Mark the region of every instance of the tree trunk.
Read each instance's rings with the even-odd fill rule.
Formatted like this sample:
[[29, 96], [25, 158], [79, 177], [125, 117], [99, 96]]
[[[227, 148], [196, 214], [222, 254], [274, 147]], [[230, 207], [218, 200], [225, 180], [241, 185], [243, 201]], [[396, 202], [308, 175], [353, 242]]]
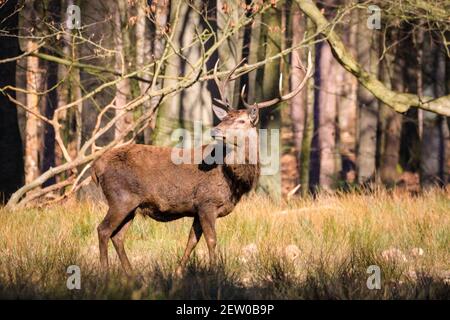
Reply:
[[[140, 0], [137, 4], [136, 42], [136, 63], [139, 68], [148, 63], [159, 60], [163, 54], [165, 43], [163, 33], [166, 29], [170, 5], [170, 0], [157, 1], [153, 6], [148, 6], [146, 0]], [[145, 144], [152, 144], [153, 131], [155, 127], [155, 117], [153, 117], [148, 124], [147, 128], [143, 131], [144, 141]], [[159, 97], [154, 97], [143, 104], [144, 110], [148, 110], [154, 107], [159, 100]], [[139, 82], [139, 87], [141, 95], [145, 93], [150, 88], [150, 83]], [[146, 16], [146, 12], [153, 8], [154, 19], [155, 23], [149, 25], [148, 20]], [[145, 73], [139, 75], [146, 80], [152, 80], [148, 69]], [[157, 80], [154, 90], [161, 89], [162, 80]]]
[[[154, 144], [166, 146], [172, 144], [170, 137], [173, 130], [182, 126], [180, 99], [180, 95], [175, 95], [165, 99], [158, 108], [155, 128], [152, 139]], [[171, 48], [171, 51], [180, 49], [180, 44], [178, 40], [182, 32], [184, 32], [184, 21], [187, 17], [188, 7], [182, 3], [182, 0], [178, 0], [174, 1], [171, 1], [170, 10], [170, 18], [171, 32], [175, 32], [174, 41], [175, 48]], [[167, 64], [164, 71], [164, 75], [167, 77], [175, 77], [180, 75], [181, 64], [178, 57], [172, 54], [172, 58], [167, 59]], [[164, 86], [172, 86], [176, 80], [168, 79], [164, 79]]]
[[[280, 138], [281, 120], [281, 113], [278, 106], [267, 108], [260, 111], [261, 129], [266, 129], [267, 136], [260, 135], [260, 148], [262, 164], [262, 170], [267, 173], [261, 176], [259, 182], [259, 188], [276, 200], [281, 197], [281, 167], [280, 163], [281, 153], [281, 142]], [[261, 39], [263, 44], [266, 44], [265, 53], [266, 58], [270, 57], [280, 52], [282, 38], [281, 27], [281, 14], [280, 7], [268, 9], [264, 14], [262, 18], [264, 26], [261, 31], [262, 31]], [[262, 91], [257, 101], [264, 100], [268, 100], [278, 96], [278, 81], [280, 73], [280, 62], [277, 60], [265, 64], [262, 87]]]
[[[58, 98], [57, 89], [54, 88], [58, 83], [58, 64], [54, 62], [49, 61], [45, 63], [46, 90], [50, 90], [46, 96], [44, 114], [48, 119], [52, 119], [55, 111], [58, 105]], [[43, 144], [42, 148], [43, 152], [43, 155], [41, 171], [44, 172], [55, 166], [55, 134], [53, 126], [49, 125], [48, 123], [44, 123], [43, 138], [42, 140]], [[61, 0], [51, 0], [48, 5], [48, 14], [55, 23], [60, 22]], [[48, 186], [55, 183], [55, 178], [53, 177], [45, 182], [43, 186]], [[57, 44], [53, 40], [50, 44], [56, 48]]]
[[[167, 97], [159, 107], [153, 139], [154, 144], [159, 145], [174, 145], [176, 141], [173, 141], [171, 136], [174, 130], [181, 127], [192, 130], [197, 122], [204, 128], [212, 126], [211, 97], [211, 93], [208, 91], [206, 82], [198, 82], [189, 88], [178, 94]], [[169, 50], [169, 54], [175, 50], [179, 50], [192, 43], [196, 27], [201, 30], [200, 17], [195, 11], [182, 0], [171, 1], [170, 16], [170, 23], [171, 29], [175, 34], [173, 41], [173, 47], [171, 46]], [[174, 85], [178, 80], [170, 78], [178, 77], [186, 74], [192, 71], [191, 66], [174, 53], [170, 58], [167, 59], [167, 63], [164, 74], [166, 78], [163, 83], [165, 87]], [[199, 61], [201, 52], [199, 46], [191, 46], [190, 48], [183, 51], [183, 55], [190, 61]], [[195, 1], [190, 5], [195, 6], [199, 9], [202, 4], [202, 1]]]
[[330, 190], [336, 178], [336, 132], [337, 96], [338, 86], [335, 75], [339, 72], [339, 66], [335, 61], [328, 43], [321, 43], [319, 60], [320, 84], [319, 99], [318, 103], [319, 107], [319, 126], [318, 131], [320, 159], [320, 187], [326, 190]]
[[[354, 183], [356, 178], [356, 134], [357, 112], [357, 97], [358, 83], [356, 78], [342, 68], [339, 67], [338, 78], [341, 79], [343, 84], [340, 90], [340, 96], [338, 99], [338, 124], [339, 132], [338, 136], [340, 156], [340, 160], [336, 169], [341, 171], [341, 179], [347, 183]], [[356, 57], [358, 25], [357, 24], [358, 14], [357, 10], [353, 10], [349, 19], [348, 27], [344, 29], [344, 40], [352, 55]]]
[[[16, 105], [9, 100], [6, 94], [0, 93], [0, 162], [2, 165], [0, 167], [0, 204], [5, 203], [10, 197], [23, 183], [23, 164], [22, 143], [19, 131]], [[0, 60], [17, 56], [20, 52], [19, 44], [17, 36], [18, 28], [18, 11], [16, 11], [17, 1], [10, 0], [0, 6], [0, 30], [8, 31], [12, 36], [7, 35], [3, 36], [0, 33]], [[11, 62], [3, 63], [0, 68], [0, 88], [7, 86], [15, 86], [16, 66], [16, 60]], [[11, 90], [4, 91], [15, 98], [15, 91]]]
[[[125, 0], [118, 0], [116, 9], [114, 13], [114, 21], [116, 38], [115, 49], [116, 49], [115, 62], [116, 70], [121, 72], [123, 74], [127, 74], [127, 64], [129, 61], [128, 51], [129, 45], [129, 39], [127, 27], [127, 10]], [[124, 79], [117, 83], [116, 88], [115, 102], [116, 112], [123, 112], [122, 108], [125, 106], [131, 94], [130, 79]], [[133, 118], [131, 112], [128, 112], [118, 120], [115, 125], [115, 137], [118, 137], [122, 132], [126, 131], [131, 124]]]
[[[231, 70], [242, 60], [243, 36], [243, 27], [237, 32], [228, 38], [226, 42], [219, 47], [218, 52], [221, 66], [222, 64], [226, 70]], [[236, 25], [240, 16], [242, 13], [242, 9], [238, 1], [217, 0], [217, 33], [219, 38], [223, 36], [223, 30], [227, 24], [232, 25]], [[230, 83], [227, 89], [227, 93], [226, 93], [228, 100], [232, 106], [237, 107], [239, 102], [240, 86], [239, 78], [238, 80]]]
[[[358, 122], [358, 134], [359, 138], [357, 156], [357, 164], [358, 182], [362, 184], [372, 181], [375, 177], [377, 124], [378, 120], [378, 100], [366, 89], [360, 84], [358, 90], [359, 119]], [[364, 16], [360, 12], [358, 24], [358, 35], [357, 39], [358, 47], [358, 60], [360, 64], [366, 66], [373, 74], [377, 74], [378, 68], [377, 62], [378, 60], [378, 40], [375, 33], [367, 27]]]
[[[261, 26], [262, 20], [261, 15], [256, 15], [252, 24], [251, 25], [251, 31], [249, 48], [248, 63], [252, 64], [256, 63], [264, 58], [263, 50], [260, 50], [261, 38]], [[257, 96], [257, 91], [261, 89], [262, 85], [262, 81], [260, 79], [262, 74], [261, 69], [257, 69], [252, 71], [248, 73], [248, 88], [247, 99], [250, 104], [256, 102]]]
[[[60, 83], [57, 89], [57, 101], [58, 103], [57, 108], [60, 108], [68, 104], [70, 99], [70, 88], [71, 78], [69, 70], [71, 70], [66, 66], [58, 63], [58, 82]], [[68, 114], [71, 112], [67, 110], [58, 113], [58, 120], [61, 125], [61, 133], [66, 146], [67, 142], [70, 138], [70, 126]], [[63, 57], [67, 58], [71, 58], [71, 34], [65, 33], [60, 44]], [[55, 164], [58, 166], [64, 163], [65, 160], [60, 147], [57, 144], [55, 147]], [[68, 0], [66, 1], [62, 1], [62, 8], [66, 8], [68, 6], [73, 4], [73, 0]], [[78, 72], [78, 70], [73, 70], [72, 68], [72, 72]]]
[[[169, 18], [170, 11], [171, 5], [171, 1], [167, 0], [159, 1], [156, 5], [155, 22], [156, 20], [155, 29], [155, 37], [153, 43], [153, 56], [155, 61], [161, 58], [163, 54], [166, 43], [164, 37], [163, 33], [166, 29]], [[154, 142], [153, 140], [157, 117], [153, 117], [149, 125], [152, 133], [148, 138], [153, 144]], [[152, 108], [156, 106], [157, 103], [159, 103], [159, 97], [155, 96], [150, 100], [150, 104]], [[161, 89], [162, 87], [163, 80], [157, 80], [156, 85], [156, 89]], [[177, 4], [173, 4], [174, 6]]]
[[[147, 25], [146, 10], [148, 8], [146, 0], [141, 0], [136, 3], [137, 9], [137, 16], [135, 32], [136, 44], [136, 65], [138, 70], [143, 68], [144, 65], [150, 63], [150, 59], [152, 50], [149, 31], [150, 31]], [[143, 136], [145, 144], [151, 144], [151, 138], [152, 128], [150, 122], [148, 126], [144, 131]], [[139, 91], [141, 95], [145, 94], [146, 90], [149, 88], [149, 84], [141, 81], [139, 83]], [[147, 71], [138, 73], [138, 76], [150, 81], [151, 79]], [[151, 101], [146, 101], [143, 105], [144, 110], [149, 110], [151, 107]]]
[[[421, 174], [420, 178], [422, 187], [430, 187], [443, 184], [444, 157], [444, 140], [442, 128], [442, 117], [434, 113], [424, 111], [424, 120], [423, 135], [421, 149]], [[445, 55], [441, 48], [434, 46], [427, 46], [428, 50], [424, 50], [424, 64], [423, 66], [425, 75], [424, 80], [424, 93], [435, 97], [442, 96], [445, 92]]]
[[[380, 103], [380, 123], [381, 135], [380, 140], [382, 141], [380, 149], [380, 177], [382, 182], [389, 187], [393, 186], [398, 179], [399, 173], [397, 169], [399, 162], [401, 137], [402, 121], [403, 116], [395, 111], [384, 103]], [[387, 53], [381, 64], [380, 73], [380, 77], [385, 84], [387, 88], [401, 92], [405, 92], [404, 79], [404, 71], [406, 67], [406, 62], [401, 45], [397, 45], [396, 51], [394, 55]], [[398, 32], [395, 33], [393, 41], [399, 41]]]
[[314, 21], [319, 29], [321, 34], [326, 37], [327, 42], [331, 45], [334, 55], [339, 62], [345, 69], [353, 74], [363, 86], [379, 99], [394, 109], [398, 112], [405, 112], [412, 107], [418, 108], [446, 116], [450, 116], [450, 95], [444, 96], [434, 99], [431, 97], [420, 97], [416, 94], [395, 92], [386, 88], [383, 83], [378, 80], [376, 73], [371, 72], [367, 72], [365, 68], [351, 55], [337, 34], [334, 30], [336, 28], [331, 28], [328, 20], [324, 17], [319, 8], [317, 8], [312, 0], [298, 0], [299, 5], [305, 14]]
[[[310, 186], [310, 169], [311, 149], [314, 132], [314, 116], [315, 94], [315, 78], [313, 77], [308, 80], [306, 87], [306, 108], [304, 129], [300, 157], [300, 168], [301, 192], [303, 197], [306, 197], [309, 192]], [[315, 34], [315, 28], [313, 22], [309, 19], [307, 19], [306, 26], [307, 34]], [[314, 66], [316, 53], [314, 43], [310, 43], [309, 47], [313, 60], [312, 62]]]
[[[116, 34], [115, 19], [115, 13], [117, 6], [110, 1], [104, 0], [88, 2], [81, 1], [80, 4], [82, 15], [83, 33], [90, 36], [91, 42], [100, 43], [107, 48], [115, 49]], [[72, 153], [76, 154], [80, 142], [83, 143], [90, 137], [95, 126], [98, 114], [104, 107], [110, 104], [115, 94], [109, 90], [103, 90], [89, 99], [86, 99], [67, 114], [71, 141], [75, 142], [71, 146]], [[107, 81], [113, 78], [105, 74], [98, 75], [87, 70], [79, 69], [74, 69], [70, 79], [71, 102], [81, 96], [81, 87], [86, 93], [94, 90], [105, 82], [105, 76]], [[74, 60], [84, 57], [91, 57], [88, 63], [105, 66], [107, 68], [114, 69], [115, 62], [115, 56], [97, 55], [97, 50], [87, 43], [79, 44], [72, 40], [71, 51], [71, 55]], [[100, 137], [95, 144], [98, 146], [103, 146], [114, 140], [116, 128], [114, 126]], [[103, 117], [100, 125], [104, 126], [110, 119], [114, 117], [114, 110], [109, 110]], [[97, 23], [100, 21], [105, 21], [105, 23]], [[79, 30], [73, 30], [75, 34]]]
[[[281, 168], [281, 191], [283, 196], [288, 195], [299, 183], [297, 161], [296, 156], [298, 153], [295, 148], [293, 128], [293, 121], [291, 115], [292, 114], [291, 109], [292, 99], [280, 104], [281, 118], [281, 145], [282, 145], [280, 162]], [[280, 50], [283, 51], [290, 47], [292, 42], [291, 9], [294, 8], [293, 4], [289, 1], [283, 1], [281, 8], [281, 31], [282, 37]], [[284, 75], [282, 85], [284, 95], [290, 91], [290, 89], [292, 64], [287, 54], [280, 61], [280, 72]], [[304, 28], [300, 31], [304, 34]], [[298, 58], [296, 62], [298, 65]]]
[[[25, 141], [25, 184], [29, 183], [39, 176], [39, 152], [41, 144], [40, 141], [41, 136], [40, 135], [41, 124], [37, 117], [33, 113], [38, 114], [40, 113], [39, 106], [39, 97], [37, 93], [41, 90], [42, 81], [41, 72], [39, 68], [39, 59], [36, 57], [31, 55], [27, 57], [27, 70], [26, 75], [27, 83], [26, 87], [27, 91], [26, 102], [27, 100], [27, 107], [31, 112], [26, 112]], [[36, 20], [36, 12], [32, 2], [27, 2], [24, 9], [26, 18], [25, 31], [31, 34], [31, 30], [35, 27], [34, 23]], [[27, 51], [34, 51], [37, 47], [37, 42], [30, 37], [26, 41], [26, 47]]]
[[[290, 102], [290, 112], [292, 123], [294, 150], [296, 156], [297, 170], [300, 173], [301, 148], [305, 123], [306, 97], [307, 90], [303, 90], [299, 94], [292, 98]], [[295, 1], [293, 1], [292, 6], [291, 24], [292, 36], [292, 46], [295, 46], [302, 42], [305, 31], [305, 20]], [[303, 78], [305, 74], [303, 70], [299, 68], [300, 66], [299, 59], [305, 60], [305, 55], [297, 51], [291, 55], [291, 88], [296, 88]], [[296, 184], [300, 183], [299, 174]]]

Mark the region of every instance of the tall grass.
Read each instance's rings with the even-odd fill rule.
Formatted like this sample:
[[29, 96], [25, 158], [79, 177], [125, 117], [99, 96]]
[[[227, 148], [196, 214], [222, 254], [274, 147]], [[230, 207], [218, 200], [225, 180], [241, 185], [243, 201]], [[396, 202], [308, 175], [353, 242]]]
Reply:
[[[253, 195], [243, 200], [229, 216], [217, 221], [219, 264], [209, 268], [205, 243], [201, 241], [192, 257], [184, 276], [176, 279], [174, 271], [186, 243], [191, 222], [188, 218], [165, 224], [138, 216], [127, 234], [126, 247], [129, 258], [139, 277], [130, 279], [123, 275], [113, 247], [109, 250], [112, 269], [107, 279], [99, 269], [96, 227], [106, 213], [106, 207], [100, 204], [72, 202], [44, 209], [27, 209], [11, 212], [0, 209], [0, 297], [11, 299], [80, 298], [87, 299], [306, 299], [450, 299], [450, 203], [448, 191], [435, 189], [414, 197], [404, 193], [379, 190], [368, 194], [321, 194], [315, 199], [299, 199], [278, 203], [261, 196]], [[68, 276], [66, 270], [69, 265], [78, 265], [81, 269], [81, 290], [68, 290], [66, 284]], [[367, 289], [367, 269], [371, 264], [381, 267], [381, 290]]]

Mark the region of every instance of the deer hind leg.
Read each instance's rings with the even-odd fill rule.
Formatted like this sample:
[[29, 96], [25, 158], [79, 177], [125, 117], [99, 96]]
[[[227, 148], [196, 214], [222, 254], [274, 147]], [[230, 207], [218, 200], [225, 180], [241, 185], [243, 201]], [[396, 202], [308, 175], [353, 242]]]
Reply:
[[194, 219], [190, 232], [188, 240], [184, 254], [181, 260], [180, 264], [177, 269], [176, 272], [177, 275], [181, 275], [192, 252], [195, 247], [200, 239], [202, 234], [202, 229], [199, 220], [198, 216], [197, 215]]
[[100, 263], [103, 270], [107, 272], [109, 267], [108, 254], [108, 242], [111, 237], [116, 230], [122, 223], [132, 210], [126, 210], [118, 209], [115, 207], [110, 207], [107, 214], [103, 220], [99, 225], [97, 229], [98, 233], [99, 244], [100, 256]]
[[217, 239], [216, 238], [215, 221], [216, 223], [216, 215], [212, 212], [204, 212], [199, 214], [199, 218], [202, 229], [206, 240], [209, 253], [210, 264], [214, 265], [216, 262], [216, 251], [215, 253]]
[[117, 253], [122, 266], [126, 274], [130, 276], [132, 273], [132, 268], [128, 258], [125, 251], [124, 244], [125, 235], [127, 230], [131, 224], [135, 215], [134, 212], [129, 214], [119, 226], [113, 233], [111, 237], [114, 246]]

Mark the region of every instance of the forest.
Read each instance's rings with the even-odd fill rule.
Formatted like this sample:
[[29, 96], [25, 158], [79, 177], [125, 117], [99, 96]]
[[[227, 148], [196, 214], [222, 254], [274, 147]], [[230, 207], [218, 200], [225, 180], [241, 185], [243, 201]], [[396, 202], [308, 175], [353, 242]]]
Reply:
[[[446, 0], [269, 0], [171, 0], [41, 0], [0, 0], [0, 213], [6, 220], [0, 231], [0, 296], [38, 298], [183, 298], [216, 299], [219, 291], [223, 298], [449, 298], [450, 196], [450, 2]], [[94, 279], [99, 270], [89, 269], [98, 259], [95, 228], [106, 209], [100, 189], [92, 182], [92, 163], [106, 153], [121, 146], [137, 144], [188, 148], [211, 140], [210, 129], [221, 122], [210, 106], [224, 97], [235, 110], [278, 98], [276, 105], [259, 111], [259, 129], [268, 129], [259, 146], [269, 150], [273, 173], [261, 175], [255, 190], [237, 206], [236, 212], [218, 227], [219, 248], [228, 259], [212, 271], [203, 263], [201, 247], [181, 284], [172, 284], [175, 259], [181, 253], [190, 227], [182, 222], [160, 226], [143, 220], [133, 227], [129, 248], [150, 279], [146, 285], [131, 282], [121, 290], [121, 276], [99, 288]], [[90, 271], [84, 292], [65, 290], [65, 273], [48, 280], [45, 270], [57, 270], [61, 265], [84, 265]], [[366, 268], [375, 263], [386, 267], [386, 284], [381, 291], [368, 291], [349, 279], [361, 279], [365, 288]], [[68, 241], [69, 247], [63, 253], [47, 246], [52, 242]], [[151, 234], [153, 252], [144, 254], [143, 234]], [[41, 265], [35, 279], [24, 277], [33, 262]], [[288, 99], [281, 99], [303, 83], [303, 91]], [[153, 257], [165, 257], [162, 263], [145, 267]], [[245, 269], [258, 258], [258, 271]], [[313, 266], [301, 273], [295, 265]], [[165, 234], [173, 239], [158, 245]], [[270, 240], [281, 250], [270, 251]], [[232, 228], [242, 228], [242, 235], [235, 235]], [[186, 139], [185, 133], [194, 133], [194, 139]], [[175, 254], [169, 260], [164, 252]], [[219, 86], [225, 78], [227, 87]], [[42, 235], [38, 243], [31, 240]]]

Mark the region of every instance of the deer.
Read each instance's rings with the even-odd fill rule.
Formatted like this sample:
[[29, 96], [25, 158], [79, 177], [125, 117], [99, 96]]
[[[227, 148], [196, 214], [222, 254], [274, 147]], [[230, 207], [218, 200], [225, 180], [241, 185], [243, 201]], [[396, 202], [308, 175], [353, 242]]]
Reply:
[[[111, 240], [119, 258], [122, 268], [127, 275], [133, 275], [133, 270], [125, 251], [124, 244], [126, 232], [136, 215], [140, 214], [154, 219], [160, 222], [168, 222], [187, 217], [193, 219], [184, 253], [176, 270], [176, 275], [182, 274], [192, 252], [203, 234], [206, 241], [210, 264], [216, 263], [216, 220], [231, 213], [241, 198], [255, 187], [260, 173], [259, 163], [215, 163], [208, 165], [202, 164], [175, 164], [170, 157], [175, 148], [136, 144], [128, 144], [107, 151], [93, 163], [91, 173], [92, 180], [101, 187], [108, 206], [107, 214], [97, 227], [101, 269], [108, 273], [109, 264], [108, 257], [108, 242]], [[210, 131], [214, 141], [219, 141], [231, 151], [239, 147], [234, 144], [227, 145], [227, 130], [248, 130], [256, 135], [259, 116], [259, 110], [290, 99], [299, 93], [312, 75], [311, 53], [309, 54], [307, 68], [300, 64], [305, 73], [305, 77], [293, 91], [287, 94], [282, 94], [282, 75], [280, 75], [279, 96], [268, 101], [249, 104], [244, 99], [245, 85], [242, 89], [241, 96], [245, 109], [233, 108], [226, 97], [225, 90], [229, 81], [234, 80], [233, 75], [240, 63], [227, 74], [223, 81], [219, 80], [217, 73], [218, 60], [215, 65], [213, 75], [221, 99], [214, 98], [213, 112], [221, 122]], [[205, 150], [205, 146], [200, 147]]]

